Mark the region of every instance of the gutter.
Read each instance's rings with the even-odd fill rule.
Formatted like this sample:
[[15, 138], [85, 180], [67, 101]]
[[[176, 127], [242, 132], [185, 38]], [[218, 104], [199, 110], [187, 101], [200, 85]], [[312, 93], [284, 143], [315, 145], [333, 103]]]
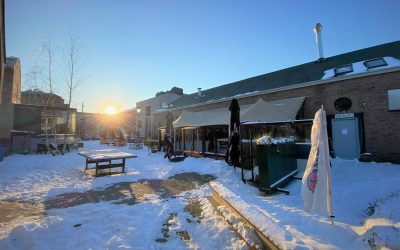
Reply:
[[[255, 93], [243, 94], [235, 99], [241, 99], [249, 97], [258, 96], [264, 94], [272, 93], [289, 90], [312, 86], [323, 84], [333, 83], [335, 82], [358, 78], [389, 73], [396, 72], [400, 72], [400, 67], [392, 67], [394, 68], [385, 69], [377, 71], [366, 72], [357, 74], [340, 76], [332, 78], [318, 80], [307, 82], [291, 85], [283, 87], [259, 91]], [[228, 101], [236, 96], [226, 97], [227, 98], [211, 101], [195, 104], [173, 108], [166, 110], [159, 111], [159, 109], [153, 113], [163, 113], [163, 112], [179, 110], [184, 109], [196, 107]]]

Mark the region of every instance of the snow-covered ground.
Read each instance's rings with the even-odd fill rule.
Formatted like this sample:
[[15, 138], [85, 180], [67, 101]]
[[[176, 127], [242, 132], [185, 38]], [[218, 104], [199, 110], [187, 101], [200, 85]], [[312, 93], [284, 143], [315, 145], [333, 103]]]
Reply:
[[[170, 197], [163, 197], [157, 193], [146, 195], [142, 201], [134, 204], [120, 203], [113, 201], [89, 202], [63, 208], [46, 208], [44, 204], [62, 194], [79, 192], [84, 193], [90, 190], [102, 190], [117, 183], [156, 179], [165, 180], [181, 173], [194, 172], [213, 175], [217, 179], [212, 183], [239, 200], [237, 206], [263, 226], [270, 229], [271, 236], [282, 241], [282, 246], [289, 248], [344, 249], [368, 249], [372, 246], [392, 248], [400, 248], [400, 216], [398, 210], [400, 203], [400, 165], [369, 163], [337, 159], [333, 161], [332, 177], [334, 210], [336, 217], [333, 226], [330, 220], [322, 216], [305, 212], [300, 195], [301, 181], [294, 181], [287, 187], [291, 192], [289, 196], [281, 194], [266, 196], [255, 187], [245, 184], [241, 180], [240, 170], [235, 170], [224, 162], [205, 158], [188, 158], [183, 162], [171, 163], [163, 158], [163, 153], [148, 154], [147, 150], [129, 150], [125, 146], [124, 151], [137, 154], [139, 158], [127, 159], [126, 174], [101, 177], [96, 178], [84, 172], [85, 163], [83, 158], [74, 151], [61, 156], [41, 155], [15, 155], [7, 157], [0, 164], [0, 204], [19, 204], [22, 216], [0, 220], [0, 249], [114, 249], [119, 248], [154, 249], [246, 249], [245, 243], [236, 236], [229, 226], [215, 211], [206, 198], [212, 192], [206, 184]], [[111, 148], [93, 141], [85, 143], [85, 150]], [[198, 204], [201, 214], [193, 215], [188, 207], [193, 201]], [[27, 216], [28, 211], [35, 211], [31, 216]]]

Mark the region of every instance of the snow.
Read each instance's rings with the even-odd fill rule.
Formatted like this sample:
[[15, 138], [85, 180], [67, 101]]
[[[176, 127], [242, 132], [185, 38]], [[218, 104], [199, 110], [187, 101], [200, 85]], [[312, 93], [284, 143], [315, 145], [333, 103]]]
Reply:
[[101, 150], [81, 151], [79, 154], [91, 160], [101, 160], [99, 159], [108, 160], [115, 159], [132, 158], [136, 157], [135, 155], [114, 149], [101, 149]]
[[[320, 215], [307, 213], [304, 209], [300, 195], [301, 181], [294, 181], [285, 188], [290, 191], [290, 195], [277, 194], [272, 196], [266, 196], [255, 187], [242, 183], [240, 170], [235, 170], [224, 162], [206, 158], [187, 158], [181, 163], [171, 163], [164, 159], [163, 153], [148, 154], [147, 149], [139, 150], [131, 150], [122, 146], [121, 151], [134, 154], [139, 157], [126, 160], [126, 173], [96, 178], [84, 171], [86, 161], [74, 151], [60, 156], [42, 155], [13, 155], [5, 158], [0, 164], [0, 202], [20, 202], [31, 205], [43, 205], [48, 200], [61, 194], [103, 189], [117, 183], [156, 179], [165, 180], [177, 174], [188, 172], [213, 175], [217, 179], [211, 184], [226, 199], [284, 249], [303, 248], [326, 249], [369, 249], [373, 247], [400, 248], [400, 215], [397, 209], [400, 205], [400, 165], [384, 163], [363, 163], [353, 160], [333, 159], [332, 182], [334, 213], [336, 217], [332, 226], [330, 219]], [[131, 205], [109, 201], [102, 201], [61, 208], [45, 209], [45, 213], [40, 216], [22, 217], [6, 222], [0, 220], [0, 249], [110, 249], [123, 248], [148, 249], [246, 249], [244, 242], [236, 236], [227, 223], [218, 214], [206, 198], [211, 194], [211, 189], [206, 185], [197, 185], [194, 189], [183, 192], [176, 196], [164, 198], [157, 193], [144, 196], [141, 202]], [[201, 218], [196, 218], [184, 209], [192, 199], [198, 200], [202, 209]], [[99, 145], [98, 141], [85, 142], [85, 151], [115, 148], [110, 146]], [[156, 241], [166, 235], [168, 239], [164, 242]], [[188, 238], [183, 237], [184, 231], [188, 234]]]
[[207, 101], [206, 102], [206, 103], [220, 101], [233, 99], [231, 98], [238, 98], [254, 95], [258, 94], [261, 91], [255, 90], [257, 91], [253, 91], [239, 94], [231, 96], [219, 98], [220, 99], [211, 99]]
[[267, 145], [276, 144], [280, 144], [288, 142], [292, 142], [296, 140], [296, 138], [292, 136], [288, 137], [278, 137], [274, 138], [268, 135], [266, 135], [257, 139], [256, 142], [257, 145]]
[[313, 119], [303, 119], [299, 120], [293, 120], [277, 121], [271, 122], [265, 123], [267, 122], [253, 121], [247, 121], [240, 123], [243, 125], [250, 125], [267, 124], [284, 123], [302, 123], [300, 122], [308, 123], [313, 121]]
[[[347, 75], [351, 75], [368, 72], [374, 71], [391, 68], [398, 67], [400, 67], [400, 60], [397, 59], [393, 57], [383, 57], [383, 58], [387, 63], [389, 65], [384, 66], [371, 68], [369, 69], [364, 65], [364, 61], [361, 61], [353, 63], [353, 71], [342, 75], [340, 76]], [[326, 71], [325, 70], [323, 78], [321, 79], [328, 79], [336, 76], [335, 75], [334, 69], [330, 69]]]

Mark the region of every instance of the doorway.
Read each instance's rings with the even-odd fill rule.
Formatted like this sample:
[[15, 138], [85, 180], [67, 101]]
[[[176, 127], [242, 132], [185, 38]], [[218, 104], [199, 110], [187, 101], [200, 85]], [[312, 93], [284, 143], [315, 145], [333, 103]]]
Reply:
[[336, 156], [343, 158], [350, 159], [358, 158], [360, 154], [360, 143], [359, 122], [358, 118], [352, 118], [332, 119], [332, 135], [333, 147]]

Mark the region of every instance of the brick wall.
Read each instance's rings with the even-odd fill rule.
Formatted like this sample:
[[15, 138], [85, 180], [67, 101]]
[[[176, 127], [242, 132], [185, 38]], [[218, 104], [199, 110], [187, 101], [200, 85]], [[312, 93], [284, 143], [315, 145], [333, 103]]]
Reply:
[[[400, 163], [400, 111], [388, 111], [388, 96], [387, 91], [390, 89], [400, 89], [400, 71], [351, 79], [295, 89], [276, 92], [239, 99], [239, 104], [243, 105], [255, 103], [260, 98], [269, 101], [305, 96], [307, 97], [304, 106], [304, 118], [313, 118], [316, 111], [323, 105], [328, 115], [339, 113], [335, 108], [334, 104], [335, 100], [341, 97], [349, 97], [352, 101], [352, 108], [347, 112], [356, 113], [362, 113], [364, 116], [364, 125], [365, 147], [366, 152], [373, 153], [376, 157], [376, 161], [388, 161]], [[223, 108], [229, 107], [230, 100], [222, 102], [190, 108], [188, 110], [194, 112], [212, 109]], [[160, 113], [155, 116], [156, 120], [161, 122], [163, 127], [165, 124], [165, 113]], [[178, 118], [182, 110], [173, 111], [174, 119]]]

